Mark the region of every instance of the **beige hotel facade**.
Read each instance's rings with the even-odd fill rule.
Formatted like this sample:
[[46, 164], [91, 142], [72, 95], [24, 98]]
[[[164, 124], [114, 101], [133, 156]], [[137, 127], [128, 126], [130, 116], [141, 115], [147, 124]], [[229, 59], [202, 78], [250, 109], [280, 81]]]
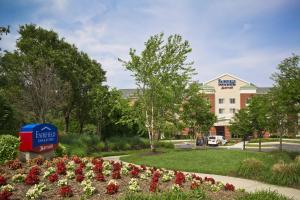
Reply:
[[[223, 135], [226, 139], [230, 139], [232, 134], [229, 129], [229, 125], [230, 121], [238, 111], [242, 108], [246, 107], [248, 102], [254, 95], [261, 94], [266, 94], [270, 88], [266, 87], [258, 87], [252, 83], [230, 74], [226, 73], [216, 77], [203, 83], [202, 84], [202, 92], [206, 94], [210, 102], [211, 108], [211, 112], [215, 114], [217, 118], [217, 122], [211, 128], [209, 132], [210, 135]], [[136, 99], [135, 92], [136, 94], [136, 89], [120, 89], [124, 97], [130, 99], [133, 101]]]

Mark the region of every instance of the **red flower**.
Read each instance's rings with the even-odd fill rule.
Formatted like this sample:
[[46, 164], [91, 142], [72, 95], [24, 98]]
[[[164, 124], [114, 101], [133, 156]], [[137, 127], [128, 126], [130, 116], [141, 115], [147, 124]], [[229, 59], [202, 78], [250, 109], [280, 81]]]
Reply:
[[83, 169], [80, 167], [79, 167], [75, 169], [75, 175], [83, 175]]
[[103, 159], [99, 158], [95, 158], [92, 160], [92, 164], [97, 165], [95, 164], [99, 164], [102, 165], [103, 163]]
[[140, 165], [141, 168], [144, 172], [146, 170], [146, 166], [144, 165]]
[[204, 181], [205, 180], [207, 182], [212, 182], [210, 183], [215, 184], [215, 180], [213, 178], [209, 177], [205, 177]]
[[25, 180], [25, 184], [29, 185], [33, 185], [39, 183], [39, 179], [38, 176], [32, 173], [30, 173], [26, 176]]
[[113, 164], [113, 169], [111, 170], [116, 171], [120, 171], [122, 166], [121, 165], [119, 162], [117, 162]]
[[199, 180], [202, 184], [202, 178], [201, 177], [194, 174], [192, 174], [192, 179]]
[[96, 180], [104, 182], [105, 180], [105, 178], [103, 174], [101, 173], [97, 173], [96, 176]]
[[113, 171], [112, 174], [112, 178], [115, 179], [120, 179], [121, 178], [120, 171]]
[[109, 184], [108, 184], [106, 188], [107, 190], [107, 194], [111, 194], [110, 195], [114, 194], [118, 192], [119, 186], [117, 184], [111, 183]]
[[224, 187], [226, 191], [234, 191], [235, 189], [234, 185], [232, 184], [226, 183], [226, 185]]
[[18, 160], [10, 160], [12, 161], [8, 161], [7, 164], [9, 169], [14, 170], [22, 168], [22, 165], [20, 161]]
[[177, 172], [176, 175], [175, 180], [175, 184], [179, 184], [177, 185], [182, 186], [185, 181], [185, 175], [181, 172]]
[[52, 183], [57, 181], [58, 179], [58, 174], [56, 173], [51, 174], [49, 177], [48, 175], [48, 180]]
[[137, 178], [139, 174], [140, 171], [138, 167], [134, 166], [133, 166], [132, 170], [130, 172], [131, 176], [135, 178]]
[[30, 169], [29, 174], [37, 175], [35, 176], [40, 175], [41, 171], [41, 170], [38, 166], [34, 166]]
[[66, 173], [66, 167], [64, 161], [61, 161], [57, 163], [56, 166], [56, 173], [61, 175], [65, 175]]
[[102, 163], [98, 163], [98, 162], [94, 164], [93, 170], [96, 174], [97, 173], [103, 172], [101, 171], [103, 170]]
[[6, 184], [6, 180], [5, 177], [0, 175], [0, 186], [1, 186]]
[[59, 192], [59, 194], [63, 197], [71, 197], [73, 194], [73, 190], [72, 192], [71, 186], [67, 185], [63, 186], [61, 186]]
[[150, 187], [149, 191], [152, 192], [156, 192], [158, 188], [158, 182], [154, 181], [151, 181], [150, 186]]
[[12, 197], [12, 192], [11, 192], [7, 190], [2, 190], [0, 193], [0, 200], [9, 200], [10, 198], [11, 195]]
[[82, 182], [83, 181], [85, 177], [81, 174], [78, 174], [76, 177], [76, 181], [78, 182]]
[[70, 159], [72, 160], [77, 164], [78, 164], [82, 163], [81, 159], [77, 156], [74, 156]]
[[83, 169], [84, 167], [85, 169], [85, 162], [84, 164], [83, 162], [79, 164], [79, 167]]

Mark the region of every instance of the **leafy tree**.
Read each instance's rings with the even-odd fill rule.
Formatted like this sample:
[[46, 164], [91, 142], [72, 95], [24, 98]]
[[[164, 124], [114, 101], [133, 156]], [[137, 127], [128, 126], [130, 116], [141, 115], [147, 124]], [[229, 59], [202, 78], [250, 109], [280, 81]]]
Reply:
[[230, 130], [239, 136], [241, 136], [243, 139], [243, 150], [245, 150], [245, 143], [246, 137], [252, 133], [253, 131], [249, 113], [249, 110], [246, 108], [239, 110], [239, 112], [235, 114], [234, 118], [230, 122]]
[[193, 62], [187, 62], [187, 56], [191, 51], [188, 41], [183, 41], [182, 37], [178, 35], [170, 35], [165, 44], [164, 45], [163, 34], [151, 36], [145, 44], [145, 49], [138, 56], [135, 49], [129, 49], [130, 61], [127, 62], [120, 60], [126, 68], [132, 72], [135, 78], [138, 89], [138, 96], [143, 117], [140, 118], [144, 120], [144, 126], [147, 130], [150, 143], [151, 150], [155, 151], [154, 140], [162, 129], [162, 122], [175, 117], [174, 114], [178, 109], [183, 99], [184, 89], [189, 81], [194, 70], [192, 67]]
[[299, 62], [300, 58], [297, 54], [283, 60], [278, 66], [279, 71], [273, 74], [271, 78], [275, 81], [274, 88], [275, 92], [273, 92], [275, 96], [276, 101], [280, 103], [281, 107], [281, 112], [285, 114], [288, 121], [293, 122], [294, 126], [294, 133], [297, 134], [299, 127], [298, 122], [300, 110], [300, 69]]
[[206, 99], [204, 94], [200, 93], [201, 87], [198, 83], [191, 83], [187, 91], [187, 95], [184, 100], [182, 106], [182, 119], [192, 131], [191, 132], [195, 137], [196, 133], [200, 133], [207, 132], [210, 128], [214, 124], [216, 120], [216, 116], [212, 113], [210, 111], [210, 105], [208, 100]]
[[265, 95], [258, 95], [251, 98], [248, 108], [249, 110], [249, 118], [248, 118], [251, 125], [253, 131], [257, 133], [259, 140], [259, 151], [261, 151], [261, 139], [263, 135], [268, 129], [269, 125], [270, 115], [268, 114], [269, 108], [268, 109], [269, 101], [269, 100], [267, 96]]

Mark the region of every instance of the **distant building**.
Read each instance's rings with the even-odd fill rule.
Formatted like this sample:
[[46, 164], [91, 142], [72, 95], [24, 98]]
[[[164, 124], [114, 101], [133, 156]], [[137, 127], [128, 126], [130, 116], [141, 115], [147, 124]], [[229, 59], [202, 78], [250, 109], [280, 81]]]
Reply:
[[227, 139], [231, 138], [231, 134], [229, 129], [230, 121], [239, 110], [246, 107], [249, 101], [254, 95], [261, 94], [266, 94], [271, 89], [268, 87], [258, 87], [254, 84], [229, 74], [222, 74], [222, 75], [203, 83], [203, 92], [208, 95], [209, 100], [211, 105], [211, 112], [217, 116], [217, 121], [214, 125], [210, 130], [210, 135], [223, 135]]
[[[233, 75], [227, 74], [223, 74], [219, 76], [206, 82], [202, 83], [202, 92], [206, 94], [210, 102], [211, 108], [211, 112], [217, 116], [217, 121], [214, 125], [210, 130], [210, 135], [220, 135], [225, 136], [226, 140], [231, 138], [231, 134], [229, 129], [230, 121], [239, 110], [247, 106], [248, 102], [254, 95], [261, 94], [267, 94], [271, 87], [258, 87], [252, 83], [239, 78]], [[121, 89], [124, 98], [128, 98], [132, 101], [136, 101], [136, 89]]]

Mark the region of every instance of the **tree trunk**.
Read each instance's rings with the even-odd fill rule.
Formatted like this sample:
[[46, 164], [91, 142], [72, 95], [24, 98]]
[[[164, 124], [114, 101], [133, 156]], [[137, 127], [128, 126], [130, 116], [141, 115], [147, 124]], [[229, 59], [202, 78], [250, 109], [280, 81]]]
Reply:
[[279, 151], [282, 151], [282, 132], [280, 132], [280, 140]]
[[65, 114], [64, 120], [65, 122], [65, 131], [64, 129], [65, 134], [68, 134], [69, 132], [69, 125], [70, 115], [69, 114]]
[[259, 152], [261, 152], [261, 140], [262, 132], [260, 130], [259, 135]]
[[151, 112], [151, 136], [150, 147], [152, 152], [155, 152], [155, 148], [153, 139], [154, 137], [154, 112], [153, 103], [152, 101]]
[[101, 129], [101, 124], [100, 120], [98, 120], [97, 125], [96, 133], [99, 137], [101, 139], [102, 132]]
[[245, 146], [246, 136], [244, 136], [243, 139], [243, 150], [245, 150]]
[[84, 124], [81, 120], [79, 130], [79, 134], [82, 134], [83, 132], [83, 128]]

